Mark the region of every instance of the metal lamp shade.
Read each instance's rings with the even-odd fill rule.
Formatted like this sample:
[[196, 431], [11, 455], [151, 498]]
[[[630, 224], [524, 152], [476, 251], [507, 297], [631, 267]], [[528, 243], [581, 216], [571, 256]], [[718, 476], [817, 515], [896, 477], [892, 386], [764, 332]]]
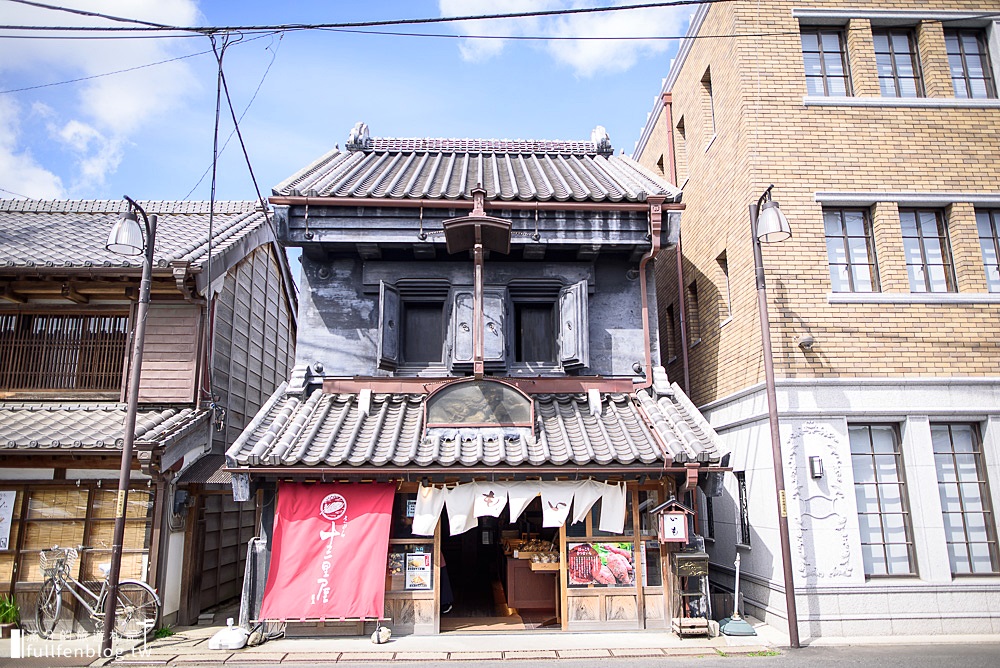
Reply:
[[761, 242], [768, 243], [784, 241], [792, 236], [789, 224], [776, 201], [770, 199], [762, 205], [757, 224], [757, 237]]
[[133, 256], [143, 254], [145, 247], [142, 230], [134, 213], [130, 211], [122, 214], [114, 224], [108, 238], [106, 249], [115, 254], [129, 256]]

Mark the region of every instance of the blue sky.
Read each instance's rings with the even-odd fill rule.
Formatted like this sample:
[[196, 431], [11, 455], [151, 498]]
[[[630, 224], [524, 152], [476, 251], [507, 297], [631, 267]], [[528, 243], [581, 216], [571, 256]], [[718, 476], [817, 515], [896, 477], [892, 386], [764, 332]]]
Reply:
[[[224, 70], [241, 129], [262, 195], [268, 196], [272, 187], [346, 139], [355, 122], [366, 121], [373, 137], [458, 137], [584, 140], [598, 124], [606, 127], [616, 151], [631, 153], [678, 46], [676, 40], [613, 42], [490, 40], [379, 35], [326, 31], [300, 31], [271, 36], [248, 35], [225, 51]], [[0, 92], [90, 77], [81, 82], [0, 93], [0, 198], [141, 199], [209, 199], [210, 176], [203, 176], [212, 160], [217, 67], [208, 38], [67, 40], [17, 39], [26, 32], [0, 31]], [[361, 21], [514, 12], [627, 3], [562, 0], [466, 0], [367, 2], [132, 0], [51, 0], [53, 4], [172, 25], [218, 26]], [[387, 31], [496, 36], [683, 35], [694, 6], [546, 18], [379, 28]], [[217, 174], [217, 199], [253, 199], [256, 192], [235, 135], [221, 154]], [[18, 25], [122, 25], [0, 0], [2, 23]], [[204, 54], [110, 76], [99, 75], [209, 50]], [[234, 127], [224, 103], [219, 142], [224, 143]]]

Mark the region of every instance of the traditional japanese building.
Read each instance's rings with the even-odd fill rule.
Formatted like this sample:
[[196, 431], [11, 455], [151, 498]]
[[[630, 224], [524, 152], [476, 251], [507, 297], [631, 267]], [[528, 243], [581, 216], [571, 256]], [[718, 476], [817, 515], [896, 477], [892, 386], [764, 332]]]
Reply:
[[[247, 541], [254, 533], [256, 509], [233, 502], [228, 476], [220, 473], [222, 454], [292, 368], [297, 298], [283, 249], [278, 246], [262, 207], [250, 202], [200, 202], [138, 202], [158, 222], [137, 410], [120, 577], [141, 579], [156, 587], [163, 602], [163, 624], [193, 624], [201, 611], [239, 595]], [[130, 207], [125, 201], [62, 201], [4, 200], [0, 202], [0, 444], [0, 593], [16, 592], [26, 629], [33, 628], [35, 593], [43, 580], [38, 557], [46, 548], [85, 546], [69, 574], [83, 581], [100, 580], [99, 565], [110, 560], [127, 406], [127, 385], [143, 260], [113, 255], [105, 246], [113, 223]], [[59, 632], [93, 631], [86, 614], [74, 614], [73, 601], [66, 595]]]
[[[658, 271], [663, 358], [671, 379], [689, 383], [689, 394], [733, 452], [724, 503], [715, 498], [715, 542], [710, 547], [713, 580], [721, 587], [732, 587], [735, 555], [741, 554], [745, 611], [782, 628], [797, 611], [800, 637], [1000, 632], [1000, 559], [996, 503], [1000, 482], [1000, 357], [996, 331], [1000, 308], [1000, 161], [1000, 101], [997, 97], [1000, 56], [1000, 3], [983, 1], [823, 2], [726, 2], [700, 5], [652, 110], [634, 156], [639, 162], [683, 187], [686, 206], [681, 244], [682, 270]], [[749, 208], [762, 211], [772, 196], [790, 223], [791, 239], [761, 245], [776, 392], [780, 461], [773, 461], [764, 377], [768, 353], [762, 339]], [[791, 607], [780, 544], [779, 507], [786, 509], [790, 538]], [[786, 490], [777, 494], [773, 467], [779, 467]]]
[[[722, 469], [718, 438], [677, 385], [669, 384], [661, 367], [652, 266], [661, 250], [675, 243], [682, 207], [679, 190], [626, 156], [616, 155], [600, 127], [590, 141], [371, 138], [365, 125], [357, 124], [344, 150], [336, 148], [276, 187], [271, 198], [282, 244], [303, 248], [296, 368], [226, 455], [237, 493], [263, 507], [261, 555], [270, 560], [268, 590], [304, 588], [304, 595], [284, 608], [265, 592], [263, 618], [289, 620], [288, 633], [319, 626], [347, 632], [371, 632], [373, 617], [385, 617], [395, 633], [558, 626], [571, 630], [669, 628], [672, 606], [667, 553], [687, 545], [686, 514], [680, 543], [660, 544], [655, 509], [670, 499], [682, 499]], [[387, 526], [358, 534], [344, 516], [366, 492], [390, 486]], [[382, 608], [318, 605], [336, 591], [385, 588]], [[345, 541], [376, 564], [362, 576], [357, 561], [342, 569], [336, 552]], [[320, 523], [297, 535], [287, 518], [298, 511], [298, 520]], [[309, 571], [303, 579], [284, 579], [290, 563]], [[289, 500], [311, 498], [297, 511]]]

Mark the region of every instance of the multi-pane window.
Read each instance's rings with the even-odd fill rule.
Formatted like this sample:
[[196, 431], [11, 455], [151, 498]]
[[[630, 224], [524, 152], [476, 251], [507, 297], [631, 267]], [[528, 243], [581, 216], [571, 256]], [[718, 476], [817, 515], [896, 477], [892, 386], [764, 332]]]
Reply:
[[945, 41], [950, 71], [956, 98], [995, 98], [996, 94], [986, 43], [983, 31], [972, 29], [945, 30]]
[[857, 503], [862, 554], [866, 576], [910, 575], [915, 573], [914, 548], [904, 480], [898, 434], [894, 425], [850, 425], [849, 435]]
[[901, 30], [879, 30], [873, 31], [876, 64], [881, 92], [884, 97], [917, 97], [923, 95], [919, 66], [913, 32], [905, 29]]
[[750, 525], [748, 515], [748, 499], [745, 474], [742, 470], [734, 473], [738, 485], [739, 503], [739, 508], [738, 527], [739, 531], [737, 539], [737, 543], [741, 545], [750, 546], [751, 542], [751, 538]]
[[1000, 292], [1000, 233], [1000, 210], [981, 210], [976, 212], [977, 225], [988, 288], [989, 292]]
[[0, 389], [15, 391], [68, 390], [97, 391], [116, 391], [120, 389], [128, 342], [128, 316], [123, 314], [83, 315], [18, 312], [0, 315]]
[[997, 543], [979, 431], [974, 424], [931, 424], [932, 441], [947, 544], [952, 574], [998, 573]]
[[833, 292], [878, 292], [879, 288], [877, 268], [870, 217], [868, 211], [863, 209], [826, 209], [823, 214], [831, 284]]
[[834, 28], [802, 28], [801, 33], [802, 50], [807, 90], [808, 95], [829, 96], [842, 96], [851, 94], [843, 30]]
[[956, 286], [950, 245], [948, 241], [947, 227], [943, 213], [937, 210], [900, 209], [900, 218], [904, 249], [911, 292], [917, 293], [932, 292], [956, 292]]

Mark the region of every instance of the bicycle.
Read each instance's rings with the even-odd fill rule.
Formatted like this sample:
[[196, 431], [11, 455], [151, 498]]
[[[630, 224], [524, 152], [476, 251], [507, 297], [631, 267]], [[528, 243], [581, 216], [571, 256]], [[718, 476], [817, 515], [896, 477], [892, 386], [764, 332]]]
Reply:
[[[40, 566], [46, 578], [38, 594], [36, 614], [39, 635], [43, 638], [50, 638], [58, 622], [63, 603], [63, 592], [69, 592], [86, 610], [99, 629], [103, 626], [109, 590], [109, 580], [110, 564], [99, 564], [98, 568], [104, 579], [97, 595], [70, 575], [73, 564], [78, 556], [78, 549], [55, 547], [40, 553]], [[121, 580], [118, 586], [115, 613], [115, 632], [123, 638], [142, 638], [157, 626], [161, 611], [161, 602], [155, 591], [147, 583], [137, 580]]]

